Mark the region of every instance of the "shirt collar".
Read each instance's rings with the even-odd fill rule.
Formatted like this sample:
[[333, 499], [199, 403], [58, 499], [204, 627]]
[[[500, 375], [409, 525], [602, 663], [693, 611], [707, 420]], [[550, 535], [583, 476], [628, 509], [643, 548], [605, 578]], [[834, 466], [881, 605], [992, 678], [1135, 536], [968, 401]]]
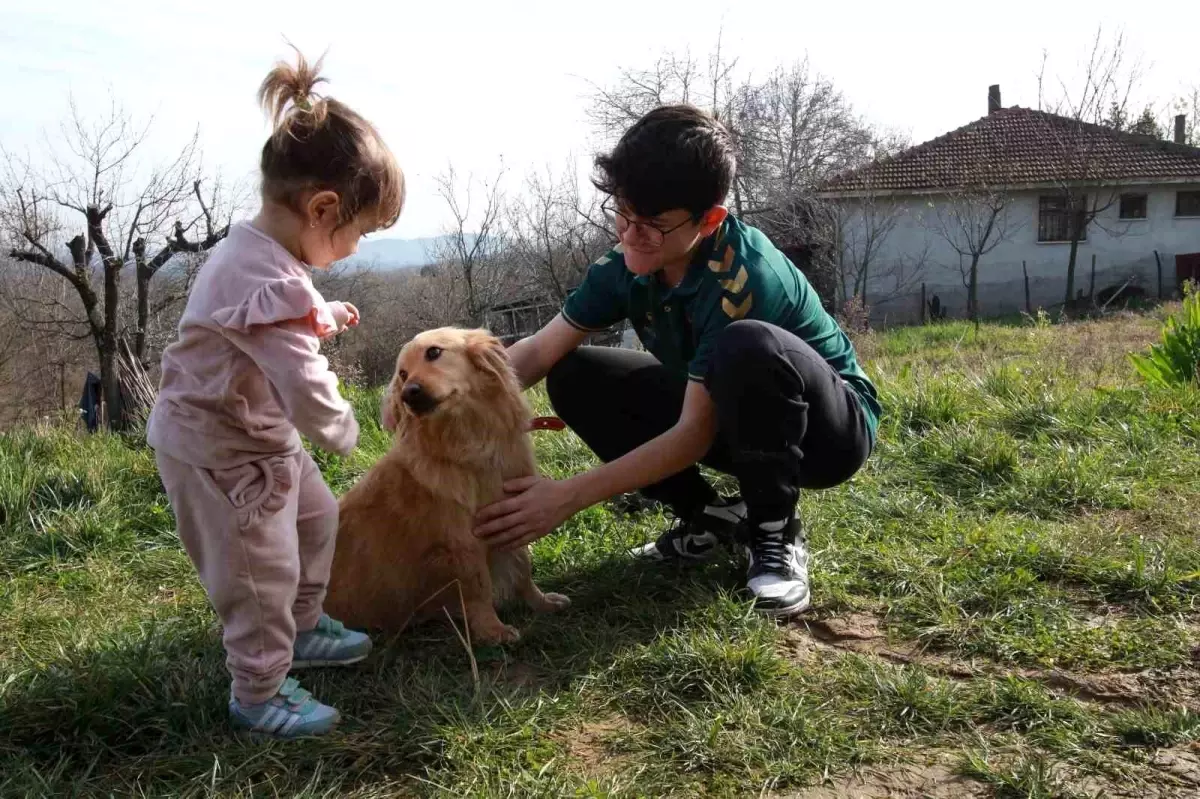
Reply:
[[[727, 218], [717, 229], [714, 233], [704, 239], [698, 244], [689, 267], [682, 280], [677, 286], [668, 289], [659, 284], [656, 287], [663, 298], [694, 296], [701, 282], [709, 260], [718, 241], [723, 240], [726, 236], [729, 219]], [[656, 274], [635, 277], [644, 286], [649, 286], [653, 283], [657, 283], [658, 279]]]

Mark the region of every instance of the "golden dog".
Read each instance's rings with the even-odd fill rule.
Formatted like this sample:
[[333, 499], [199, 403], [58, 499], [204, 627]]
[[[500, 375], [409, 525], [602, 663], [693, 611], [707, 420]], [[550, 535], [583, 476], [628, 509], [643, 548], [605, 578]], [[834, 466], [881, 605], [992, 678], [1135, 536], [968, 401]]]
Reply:
[[413, 620], [441, 614], [443, 608], [457, 616], [464, 610], [473, 642], [502, 643], [518, 640], [520, 632], [498, 619], [496, 606], [516, 597], [538, 612], [566, 608], [568, 597], [542, 593], [533, 581], [528, 546], [505, 552], [491, 550], [472, 533], [477, 510], [503, 496], [503, 481], [537, 473], [529, 431], [531, 413], [500, 341], [485, 331], [442, 328], [422, 333], [405, 345], [398, 356], [395, 374], [384, 395], [381, 414], [384, 427], [394, 431], [394, 442], [388, 453], [340, 499], [338, 533], [325, 610], [350, 626], [398, 632]]

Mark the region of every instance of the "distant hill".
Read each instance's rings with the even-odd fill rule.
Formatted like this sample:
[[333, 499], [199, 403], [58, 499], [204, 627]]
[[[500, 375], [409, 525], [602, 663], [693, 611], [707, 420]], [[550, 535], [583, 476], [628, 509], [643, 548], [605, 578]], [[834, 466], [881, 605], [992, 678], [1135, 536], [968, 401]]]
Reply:
[[[435, 236], [408, 239], [394, 238], [369, 238], [361, 242], [358, 253], [346, 261], [355, 264], [383, 269], [402, 269], [418, 267], [432, 263], [437, 244], [445, 237]], [[56, 255], [63, 264], [71, 264], [71, 253], [63, 247]], [[179, 259], [172, 259], [164, 270], [168, 273], [181, 266]]]
[[437, 246], [444, 237], [424, 237], [411, 239], [385, 238], [368, 239], [360, 243], [359, 252], [348, 261], [355, 263], [374, 266], [383, 269], [408, 268], [424, 266], [433, 261]]

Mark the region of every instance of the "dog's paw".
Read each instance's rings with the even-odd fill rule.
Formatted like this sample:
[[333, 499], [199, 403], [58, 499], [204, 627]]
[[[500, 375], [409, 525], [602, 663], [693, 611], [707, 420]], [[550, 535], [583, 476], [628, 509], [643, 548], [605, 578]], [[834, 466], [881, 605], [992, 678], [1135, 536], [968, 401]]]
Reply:
[[570, 598], [566, 595], [555, 593], [544, 593], [544, 601], [542, 609], [545, 612], [555, 612], [564, 610], [570, 606], [571, 602]]
[[517, 643], [521, 637], [519, 630], [512, 626], [502, 624], [495, 628], [480, 632], [477, 638], [480, 644], [491, 645], [499, 645]]

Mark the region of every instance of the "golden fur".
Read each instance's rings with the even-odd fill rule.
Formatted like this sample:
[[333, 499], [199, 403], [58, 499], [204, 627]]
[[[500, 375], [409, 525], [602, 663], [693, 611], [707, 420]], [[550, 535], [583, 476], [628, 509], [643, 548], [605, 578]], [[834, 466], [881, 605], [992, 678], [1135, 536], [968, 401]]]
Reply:
[[[528, 429], [531, 413], [499, 340], [484, 331], [441, 328], [419, 334], [402, 349], [382, 404], [383, 426], [395, 431], [393, 447], [341, 500], [337, 541], [325, 610], [351, 627], [397, 632], [413, 620], [441, 614], [443, 608], [458, 616], [463, 606], [473, 642], [499, 643], [517, 640], [519, 632], [498, 619], [495, 606], [516, 596], [536, 611], [558, 610], [570, 604], [565, 596], [542, 593], [533, 582], [528, 547], [507, 552], [491, 551], [472, 532], [476, 510], [503, 496], [502, 482], [537, 473]], [[437, 406], [418, 414], [400, 398], [405, 386], [418, 386]]]

